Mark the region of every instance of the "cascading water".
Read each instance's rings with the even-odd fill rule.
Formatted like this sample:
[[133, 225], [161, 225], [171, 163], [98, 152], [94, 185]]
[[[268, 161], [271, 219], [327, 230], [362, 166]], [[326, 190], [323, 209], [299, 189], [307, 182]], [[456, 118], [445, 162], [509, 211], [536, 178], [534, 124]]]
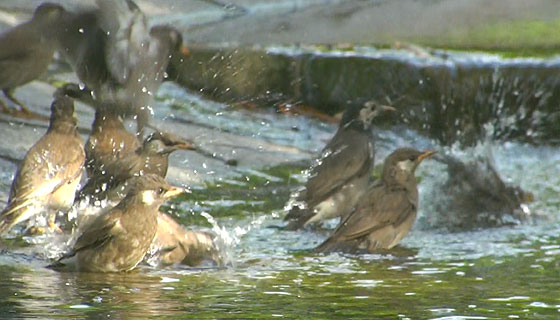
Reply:
[[[216, 234], [221, 257], [226, 267], [192, 271], [176, 266], [163, 269], [141, 266], [137, 272], [111, 275], [60, 273], [43, 268], [51, 258], [60, 254], [73, 241], [66, 238], [28, 237], [24, 241], [4, 239], [0, 243], [0, 297], [33, 314], [47, 308], [71, 319], [92, 312], [108, 312], [118, 317], [122, 311], [129, 315], [163, 314], [179, 316], [187, 312], [201, 318], [246, 311], [257, 317], [266, 318], [272, 314], [303, 318], [302, 310], [314, 310], [317, 318], [338, 317], [392, 317], [398, 314], [411, 318], [480, 317], [486, 318], [529, 317], [534, 314], [557, 316], [557, 266], [560, 234], [557, 227], [560, 189], [560, 150], [554, 146], [512, 139], [507, 132], [520, 130], [516, 123], [529, 113], [527, 107], [506, 116], [483, 124], [484, 137], [472, 143], [440, 143], [441, 139], [427, 138], [424, 131], [400, 125], [375, 129], [376, 167], [372, 176], [377, 175], [383, 159], [396, 147], [411, 146], [421, 149], [435, 149], [466, 164], [490, 163], [507, 185], [517, 186], [533, 195], [533, 201], [524, 205], [530, 214], [526, 220], [502, 211], [504, 219], [492, 225], [484, 219], [466, 227], [449, 227], [463, 219], [449, 204], [448, 165], [436, 159], [426, 160], [418, 170], [420, 201], [419, 215], [412, 231], [394, 251], [362, 256], [317, 255], [307, 252], [328, 236], [338, 221], [327, 221], [325, 228], [292, 232], [279, 229], [290, 195], [302, 186], [302, 174], [334, 133], [337, 127], [314, 119], [281, 115], [269, 110], [237, 110], [186, 92], [178, 86], [165, 84], [160, 92], [156, 118], [166, 114], [166, 129], [182, 133], [188, 127], [209, 148], [245, 159], [239, 167], [227, 166], [207, 158], [197, 160], [192, 154], [180, 153], [172, 155], [169, 179], [192, 188], [193, 192], [165, 206], [184, 226], [201, 228]], [[505, 108], [504, 97], [509, 94], [496, 72], [492, 81], [497, 91], [492, 101], [494, 108]], [[1, 174], [0, 199], [8, 199], [10, 174]], [[451, 109], [453, 97], [449, 94], [442, 98]], [[1, 167], [13, 171], [14, 165], [0, 162]], [[451, 136], [466, 134], [455, 130]], [[79, 207], [73, 217], [86, 209]], [[459, 95], [458, 87], [453, 89], [453, 95]], [[247, 139], [243, 147], [236, 146]]]

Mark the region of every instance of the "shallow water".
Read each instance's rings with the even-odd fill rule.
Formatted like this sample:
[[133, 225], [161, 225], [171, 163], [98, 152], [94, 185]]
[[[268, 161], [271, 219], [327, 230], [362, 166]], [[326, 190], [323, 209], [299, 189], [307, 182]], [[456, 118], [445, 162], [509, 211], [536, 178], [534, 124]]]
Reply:
[[[103, 275], [97, 274], [61, 273], [44, 268], [33, 258], [4, 254], [0, 271], [2, 275], [0, 313], [4, 318], [49, 318], [56, 314], [61, 317], [76, 318], [92, 316], [109, 318], [164, 316], [172, 318], [338, 318], [346, 316], [355, 318], [466, 319], [503, 319], [507, 318], [556, 319], [560, 311], [560, 302], [558, 298], [559, 278], [560, 233], [555, 227], [536, 225], [458, 234], [439, 234], [417, 231], [404, 241], [404, 248], [387, 254], [357, 256], [327, 255], [313, 255], [293, 249], [314, 246], [321, 237], [312, 233], [290, 233], [257, 226], [246, 233], [235, 248], [234, 262], [226, 268], [202, 269], [175, 269], [155, 270], [144, 267], [131, 273]], [[219, 220], [230, 232], [236, 226], [247, 231], [250, 220], [224, 218]], [[272, 217], [268, 222], [277, 223]]]
[[[455, 319], [558, 319], [560, 315], [560, 232], [558, 221], [560, 174], [560, 149], [509, 142], [487, 141], [466, 150], [454, 146], [443, 151], [469, 159], [491, 150], [496, 166], [504, 179], [534, 193], [536, 201], [527, 205], [533, 217], [519, 224], [483, 230], [450, 233], [441, 228], [442, 216], [434, 213], [434, 204], [442, 200], [441, 181], [447, 176], [441, 164], [433, 160], [425, 162], [418, 171], [421, 199], [419, 218], [413, 230], [399, 248], [387, 253], [357, 256], [333, 254], [317, 255], [305, 251], [320, 243], [328, 234], [328, 230], [289, 232], [274, 227], [282, 224], [283, 208], [291, 193], [301, 184], [304, 167], [293, 165], [257, 170], [249, 168], [232, 168], [240, 177], [224, 177], [216, 182], [194, 187], [193, 193], [164, 207], [185, 225], [208, 229], [218, 233], [225, 266], [193, 269], [177, 267], [159, 270], [144, 266], [130, 273], [105, 275], [56, 272], [45, 267], [51, 246], [12, 244], [16, 249], [0, 251], [0, 318], [102, 318], [258, 318], [308, 318]], [[280, 115], [270, 111], [231, 110], [222, 105], [188, 94], [174, 86], [165, 86], [160, 93], [160, 102], [172, 108], [175, 121], [192, 122], [240, 135], [257, 136], [277, 144], [314, 152], [334, 133], [335, 127], [310, 119]], [[393, 148], [408, 145], [424, 148], [439, 148], [434, 142], [402, 127], [376, 132], [378, 164]], [[2, 176], [0, 192], [7, 194], [9, 185]], [[337, 222], [329, 222], [326, 227], [334, 227]]]

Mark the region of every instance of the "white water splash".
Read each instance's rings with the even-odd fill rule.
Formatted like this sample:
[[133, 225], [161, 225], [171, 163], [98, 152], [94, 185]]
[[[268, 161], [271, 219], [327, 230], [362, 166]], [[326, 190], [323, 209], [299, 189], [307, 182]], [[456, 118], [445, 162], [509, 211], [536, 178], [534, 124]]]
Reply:
[[229, 230], [224, 226], [220, 226], [219, 224], [213, 216], [207, 212], [202, 211], [201, 214], [212, 226], [212, 230], [216, 235], [214, 243], [220, 255], [220, 259], [224, 265], [228, 266], [236, 267], [236, 249], [241, 242], [243, 237], [253, 229], [259, 229], [263, 223], [267, 220], [267, 215], [262, 215], [250, 221], [250, 223], [242, 227], [240, 226], [236, 226]]

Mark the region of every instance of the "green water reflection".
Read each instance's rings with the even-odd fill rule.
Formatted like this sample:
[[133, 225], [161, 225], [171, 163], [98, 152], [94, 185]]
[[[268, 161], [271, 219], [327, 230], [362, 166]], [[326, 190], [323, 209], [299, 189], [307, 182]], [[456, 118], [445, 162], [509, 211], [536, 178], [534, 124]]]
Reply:
[[[237, 269], [194, 271], [152, 271], [143, 269], [129, 274], [102, 275], [92, 274], [63, 274], [40, 269], [29, 272], [2, 267], [2, 297], [0, 311], [3, 316], [16, 317], [51, 317], [55, 314], [62, 317], [85, 317], [89, 315], [117, 317], [138, 317], [163, 316], [182, 318], [271, 318], [279, 317], [332, 318], [348, 317], [361, 318], [397, 318], [426, 319], [457, 315], [475, 318], [503, 319], [507, 318], [556, 319], [559, 314], [559, 258], [551, 258], [542, 250], [528, 256], [516, 256], [496, 261], [490, 258], [471, 261], [423, 261], [410, 257], [368, 261], [315, 257], [299, 257], [293, 262], [299, 266], [288, 269], [277, 269], [273, 266], [247, 266]], [[339, 270], [340, 261], [346, 266]]]
[[[452, 235], [442, 235], [414, 232], [401, 249], [384, 254], [359, 256], [313, 255], [303, 250], [314, 246], [325, 236], [325, 232], [288, 232], [268, 227], [282, 223], [278, 213], [298, 181], [293, 177], [302, 169], [296, 166], [272, 169], [263, 175], [250, 175], [243, 181], [207, 186], [166, 208], [187, 225], [210, 225], [199, 213], [208, 210], [225, 229], [245, 228], [238, 245], [231, 249], [236, 262], [226, 268], [192, 269], [174, 268], [157, 270], [144, 266], [134, 272], [122, 274], [95, 274], [61, 273], [44, 268], [46, 262], [32, 256], [4, 252], [0, 257], [0, 318], [152, 318], [233, 319], [240, 318], [273, 319], [277, 318], [338, 319], [343, 318], [412, 319], [558, 319], [560, 315], [560, 231], [549, 223]], [[473, 247], [465, 248], [467, 241]], [[268, 175], [274, 179], [261, 178]]]

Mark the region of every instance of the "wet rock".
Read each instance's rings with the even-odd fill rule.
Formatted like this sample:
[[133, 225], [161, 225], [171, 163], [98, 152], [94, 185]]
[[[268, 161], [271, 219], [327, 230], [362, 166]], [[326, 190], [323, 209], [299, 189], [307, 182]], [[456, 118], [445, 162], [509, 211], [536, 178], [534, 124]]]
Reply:
[[316, 49], [247, 47], [243, 48], [213, 47], [192, 47], [190, 57], [180, 61], [173, 61], [174, 70], [173, 75], [184, 86], [223, 101], [256, 101], [264, 104], [301, 103], [311, 106], [330, 114], [334, 114], [364, 99], [376, 99], [393, 105], [401, 111], [401, 122], [448, 145], [458, 141], [466, 145], [473, 145], [485, 135], [484, 126], [489, 124], [494, 127], [493, 138], [520, 141], [538, 144], [558, 144], [560, 113], [555, 106], [560, 97], [560, 59], [503, 59], [493, 55], [456, 53], [433, 51], [431, 56], [419, 56], [406, 50], [376, 50], [372, 48], [354, 48], [350, 51], [333, 51], [321, 52]]
[[222, 101], [235, 100], [239, 101], [246, 100], [267, 102], [273, 100], [279, 101], [288, 100], [290, 96], [295, 96], [290, 83], [296, 76], [293, 58], [288, 56], [269, 55], [261, 49], [241, 48], [229, 48], [225, 49], [200, 46], [189, 46], [190, 55], [186, 58], [174, 58], [171, 64], [170, 77], [178, 79], [178, 82], [187, 87]]

